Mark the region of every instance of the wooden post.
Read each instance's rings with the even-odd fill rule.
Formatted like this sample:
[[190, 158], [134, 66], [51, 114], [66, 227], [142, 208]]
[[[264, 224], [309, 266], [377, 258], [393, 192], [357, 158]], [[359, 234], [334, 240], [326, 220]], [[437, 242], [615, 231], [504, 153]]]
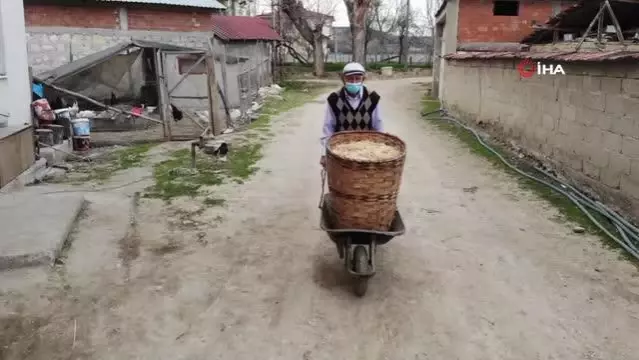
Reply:
[[173, 140], [172, 139], [171, 121], [168, 116], [168, 108], [170, 105], [170, 98], [168, 95], [168, 90], [165, 82], [164, 73], [164, 63], [161, 51], [157, 50], [155, 55], [156, 69], [156, 73], [158, 92], [159, 100], [160, 118], [162, 121], [164, 128], [164, 137], [169, 141]]
[[[598, 20], [597, 38], [597, 42], [600, 44], [604, 43], [603, 42], [603, 33], [604, 17], [602, 13], [602, 17], [601, 15]], [[604, 5], [602, 2], [601, 7], [605, 6]]]
[[226, 44], [223, 43], [221, 46], [222, 52], [221, 63], [222, 79], [223, 91], [224, 97], [228, 103], [229, 99], [228, 94], [227, 70], [227, 53]]
[[263, 83], [262, 82], [262, 47], [262, 43], [258, 40], [256, 47], [256, 56], [255, 56], [257, 60], [257, 86], [258, 90], [262, 87]]
[[[625, 45], [625, 40], [623, 34], [622, 29], [614, 12], [610, 4], [609, 0], [605, 0], [604, 6], [607, 8], [611, 19], [615, 27], [616, 32], [618, 39], [618, 41], [622, 44], [620, 45]], [[601, 16], [603, 17], [603, 12]]]
[[215, 68], [215, 63], [214, 48], [210, 37], [208, 40], [209, 47], [209, 51], [206, 62], [207, 64], [207, 72], [209, 83], [208, 87], [209, 101], [210, 125], [211, 133], [216, 136], [222, 133], [224, 125], [224, 117], [219, 115], [220, 107], [220, 99], [217, 87], [216, 73]]
[[574, 51], [579, 51], [579, 50], [593, 27], [600, 17], [603, 16], [603, 12], [605, 8], [604, 6], [601, 6], [598, 12], [589, 25], [586, 30], [576, 47]]
[[253, 62], [255, 61], [254, 57], [248, 60], [248, 70], [247, 85], [248, 89], [247, 90], [248, 97], [251, 101], [252, 100], [251, 95], [252, 95], [251, 88], [251, 77], [253, 70]]

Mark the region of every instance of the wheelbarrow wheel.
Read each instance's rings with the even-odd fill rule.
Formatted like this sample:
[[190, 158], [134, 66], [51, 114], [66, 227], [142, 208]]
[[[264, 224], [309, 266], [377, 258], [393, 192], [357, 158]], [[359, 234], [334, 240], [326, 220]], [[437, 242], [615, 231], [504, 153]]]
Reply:
[[[360, 245], [354, 249], [353, 256], [353, 271], [359, 274], [368, 272], [368, 256], [366, 248]], [[361, 297], [365, 295], [367, 291], [368, 287], [368, 277], [361, 276], [357, 276], [354, 280], [353, 289], [356, 296]]]

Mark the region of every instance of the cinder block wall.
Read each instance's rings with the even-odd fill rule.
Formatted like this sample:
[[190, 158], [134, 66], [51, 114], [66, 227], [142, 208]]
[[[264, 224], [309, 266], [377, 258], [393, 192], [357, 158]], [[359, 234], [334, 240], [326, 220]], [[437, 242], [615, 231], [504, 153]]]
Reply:
[[189, 47], [204, 48], [208, 46], [208, 37], [212, 28], [212, 11], [205, 9], [184, 9], [149, 5], [145, 6], [132, 6], [122, 7], [122, 5], [87, 6], [35, 5], [25, 5], [25, 23], [27, 27], [27, 36], [29, 63], [35, 74], [52, 69], [117, 44], [134, 38], [169, 43]]
[[535, 76], [527, 79], [521, 78], [516, 69], [515, 61], [498, 60], [468, 61], [448, 61], [445, 79], [443, 102], [455, 115], [489, 124], [507, 138], [513, 140], [533, 155], [548, 159], [578, 183], [587, 185], [639, 218], [639, 65], [624, 63], [591, 63], [585, 64], [561, 63], [567, 75]]

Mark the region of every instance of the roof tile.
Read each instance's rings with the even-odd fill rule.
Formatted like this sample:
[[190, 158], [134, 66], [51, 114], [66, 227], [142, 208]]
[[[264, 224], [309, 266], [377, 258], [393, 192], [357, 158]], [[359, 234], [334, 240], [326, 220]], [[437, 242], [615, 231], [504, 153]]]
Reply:
[[273, 29], [268, 21], [257, 17], [243, 16], [212, 16], [213, 27], [213, 31], [217, 37], [225, 41], [257, 40], [272, 41], [277, 41], [281, 40], [280, 35]]

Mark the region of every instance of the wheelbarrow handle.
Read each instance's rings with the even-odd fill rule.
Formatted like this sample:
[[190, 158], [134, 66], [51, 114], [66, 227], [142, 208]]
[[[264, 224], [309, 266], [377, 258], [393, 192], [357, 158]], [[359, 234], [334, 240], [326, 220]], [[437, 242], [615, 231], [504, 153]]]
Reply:
[[327, 177], [326, 169], [324, 168], [322, 168], [321, 173], [321, 194], [319, 203], [318, 208], [320, 208], [321, 209], [323, 204], [325, 192], [326, 177]]

